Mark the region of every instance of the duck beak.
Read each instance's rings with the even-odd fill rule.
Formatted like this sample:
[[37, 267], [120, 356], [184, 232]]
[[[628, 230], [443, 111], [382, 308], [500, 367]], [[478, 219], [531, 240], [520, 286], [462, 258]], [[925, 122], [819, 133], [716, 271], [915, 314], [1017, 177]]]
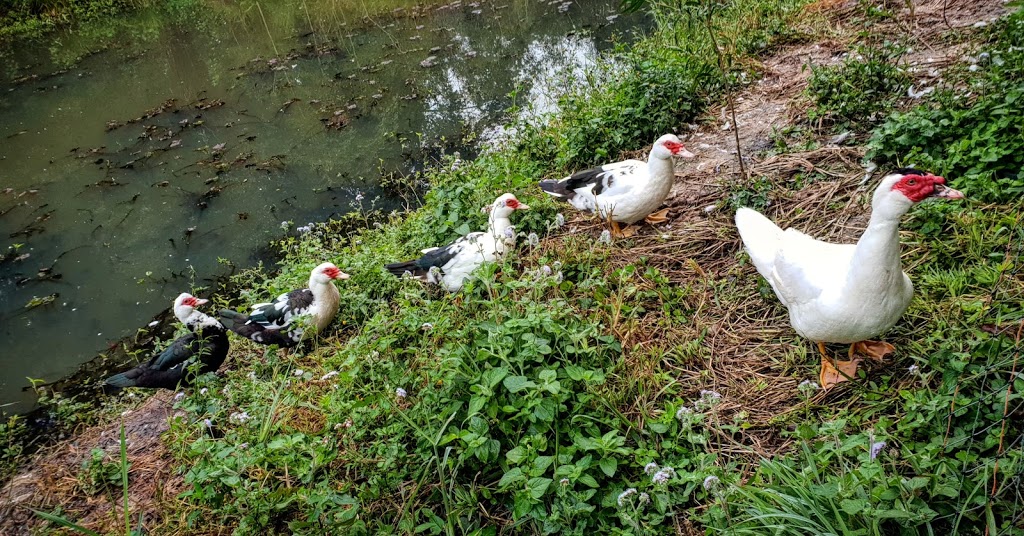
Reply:
[[520, 202], [516, 208], [516, 210], [529, 210], [530, 208], [527, 204], [521, 203]]
[[684, 147], [675, 155], [686, 160], [690, 160], [696, 158], [696, 154], [689, 151]]
[[209, 300], [207, 299], [198, 299], [197, 297], [196, 301], [196, 305], [199, 306], [199, 305], [203, 305], [209, 302]]
[[955, 189], [953, 189], [941, 184], [935, 184], [935, 192], [934, 196], [936, 197], [948, 199], [962, 199], [966, 196], [961, 192]]
[[342, 280], [346, 280], [350, 278], [350, 275], [346, 273], [339, 270], [337, 275], [334, 279]]

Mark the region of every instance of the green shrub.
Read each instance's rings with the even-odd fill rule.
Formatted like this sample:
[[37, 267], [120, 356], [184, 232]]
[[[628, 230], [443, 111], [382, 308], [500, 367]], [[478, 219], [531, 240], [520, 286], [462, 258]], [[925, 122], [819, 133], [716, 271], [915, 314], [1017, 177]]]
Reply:
[[839, 65], [820, 67], [811, 65], [812, 74], [808, 84], [807, 92], [815, 104], [808, 112], [808, 118], [812, 121], [831, 117], [860, 130], [866, 130], [865, 126], [882, 114], [889, 113], [899, 98], [904, 95], [910, 83], [910, 76], [897, 64], [905, 49], [892, 45], [881, 47], [860, 47]]
[[883, 163], [912, 164], [945, 176], [970, 197], [985, 202], [1009, 202], [1024, 193], [1024, 47], [1024, 13], [1018, 11], [1001, 22], [993, 42], [975, 57], [974, 68], [962, 70], [960, 83], [970, 88], [970, 96], [961, 90], [940, 92], [932, 101], [891, 117], [874, 134], [869, 145], [869, 156]]

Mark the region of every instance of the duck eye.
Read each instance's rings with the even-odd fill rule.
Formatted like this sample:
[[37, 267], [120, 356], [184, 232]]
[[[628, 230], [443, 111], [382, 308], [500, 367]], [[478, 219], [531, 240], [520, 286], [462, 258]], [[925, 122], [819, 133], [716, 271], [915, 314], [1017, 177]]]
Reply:
[[913, 186], [916, 185], [916, 179], [910, 179], [907, 184]]

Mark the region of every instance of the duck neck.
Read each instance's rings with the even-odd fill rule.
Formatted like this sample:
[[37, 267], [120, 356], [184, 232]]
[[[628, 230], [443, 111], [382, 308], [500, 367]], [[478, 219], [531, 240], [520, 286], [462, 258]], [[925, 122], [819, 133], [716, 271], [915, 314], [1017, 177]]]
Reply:
[[315, 299], [326, 299], [333, 298], [336, 300], [340, 297], [340, 293], [336, 286], [331, 281], [325, 282], [321, 282], [311, 278], [308, 287], [313, 294]]
[[514, 233], [511, 238], [506, 235], [507, 230], [512, 229], [514, 230], [509, 217], [505, 216], [497, 216], [492, 213], [489, 218], [488, 229], [488, 233], [494, 238], [496, 245], [496, 249], [499, 253], [504, 252], [506, 245], [514, 245]]
[[872, 215], [867, 227], [856, 245], [853, 265], [850, 271], [851, 278], [860, 281], [876, 281], [880, 284], [887, 284], [891, 278], [902, 276], [900, 255], [899, 230], [900, 218], [906, 211], [905, 207], [877, 206], [872, 209]]
[[223, 331], [224, 327], [220, 322], [206, 314], [199, 311], [194, 311], [182, 322], [193, 332], [198, 332], [210, 329]]
[[650, 154], [647, 162], [649, 179], [651, 188], [665, 187], [670, 188], [674, 177], [674, 164], [671, 158], [660, 158]]

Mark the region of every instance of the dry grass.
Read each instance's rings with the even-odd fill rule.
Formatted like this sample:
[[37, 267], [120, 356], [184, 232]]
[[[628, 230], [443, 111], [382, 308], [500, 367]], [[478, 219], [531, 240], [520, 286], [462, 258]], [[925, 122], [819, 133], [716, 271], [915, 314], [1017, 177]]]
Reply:
[[[807, 357], [812, 347], [791, 330], [786, 312], [750, 264], [745, 263], [730, 211], [715, 210], [708, 214], [703, 207], [723, 204], [735, 179], [727, 175], [699, 180], [684, 171], [681, 186], [670, 201], [670, 222], [657, 230], [646, 226], [633, 238], [614, 244], [610, 262], [612, 270], [636, 262], [639, 257], [660, 270], [676, 286], [687, 289], [685, 322], [672, 322], [655, 308], [632, 324], [612, 326], [624, 346], [625, 360], [616, 389], [628, 389], [638, 396], [620, 410], [641, 429], [645, 415], [656, 415], [665, 404], [666, 391], [696, 399], [701, 389], [715, 390], [724, 396], [716, 416], [722, 421], [742, 423], [743, 432], [731, 436], [719, 435], [715, 447], [731, 457], [768, 458], [785, 450], [790, 443], [780, 435], [789, 414], [819, 404], [833, 404], [845, 398], [843, 386], [807, 401], [798, 396], [796, 387], [802, 380], [816, 377], [817, 357]], [[869, 211], [866, 192], [875, 185], [860, 185], [865, 173], [859, 163], [863, 153], [855, 148], [827, 147], [819, 150], [770, 157], [753, 165], [751, 173], [771, 179], [775, 192], [785, 192], [766, 213], [781, 225], [797, 227], [812, 235], [840, 242], [854, 243], [866, 224]], [[570, 223], [570, 236], [585, 232], [596, 238], [603, 224], [582, 216]], [[796, 191], [789, 189], [792, 176], [797, 173], [815, 172], [825, 177]], [[549, 252], [563, 247], [561, 237], [552, 237]]]
[[87, 429], [69, 441], [60, 443], [37, 455], [29, 470], [18, 475], [3, 490], [4, 501], [0, 509], [0, 533], [7, 535], [28, 534], [42, 522], [31, 512], [30, 508], [48, 511], [60, 506], [65, 516], [83, 526], [101, 533], [123, 530], [122, 496], [119, 484], [112, 486], [105, 492], [90, 496], [83, 490], [78, 477], [84, 461], [89, 459], [92, 448], [102, 448], [106, 453], [106, 462], [117, 463], [120, 458], [120, 426], [124, 425], [130, 466], [129, 493], [129, 506], [134, 525], [143, 516], [145, 527], [158, 524], [171, 501], [185, 489], [183, 478], [176, 474], [171, 454], [160, 440], [160, 434], [167, 430], [171, 415], [171, 393], [161, 392], [149, 398], [139, 407], [123, 416], [123, 420]]

